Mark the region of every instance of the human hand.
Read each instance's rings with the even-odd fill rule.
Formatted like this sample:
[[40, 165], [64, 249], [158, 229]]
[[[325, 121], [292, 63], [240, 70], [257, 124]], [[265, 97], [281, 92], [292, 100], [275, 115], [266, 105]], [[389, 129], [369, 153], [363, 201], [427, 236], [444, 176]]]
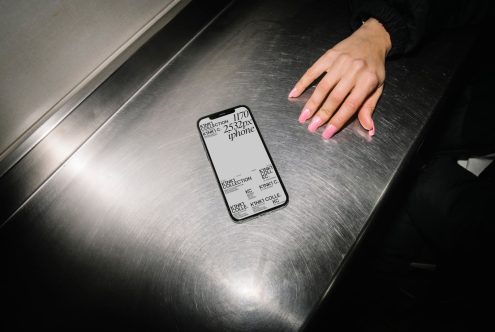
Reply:
[[374, 18], [370, 18], [357, 30], [350, 36], [340, 42], [329, 50], [312, 65], [301, 78], [290, 93], [289, 98], [296, 98], [316, 79], [326, 72], [300, 114], [299, 122], [303, 123], [310, 118], [312, 119], [308, 127], [309, 132], [315, 132], [321, 126], [328, 122], [322, 136], [326, 139], [330, 138], [345, 125], [348, 120], [357, 112], [360, 123], [368, 132], [371, 137], [375, 134], [375, 127], [371, 116], [382, 93], [385, 76], [385, 58], [391, 47], [390, 36], [381, 23]]

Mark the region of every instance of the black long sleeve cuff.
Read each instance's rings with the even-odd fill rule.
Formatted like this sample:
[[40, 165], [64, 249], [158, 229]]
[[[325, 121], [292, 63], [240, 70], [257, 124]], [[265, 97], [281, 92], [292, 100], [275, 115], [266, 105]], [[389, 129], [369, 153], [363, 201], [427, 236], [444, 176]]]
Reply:
[[385, 2], [376, 0], [374, 1], [361, 2], [357, 7], [352, 8], [351, 25], [352, 29], [356, 30], [361, 26], [363, 22], [372, 17], [378, 20], [382, 24], [389, 34], [391, 39], [392, 47], [387, 56], [401, 55], [406, 51], [406, 47], [409, 41], [408, 25], [399, 12], [394, 8], [390, 6]]

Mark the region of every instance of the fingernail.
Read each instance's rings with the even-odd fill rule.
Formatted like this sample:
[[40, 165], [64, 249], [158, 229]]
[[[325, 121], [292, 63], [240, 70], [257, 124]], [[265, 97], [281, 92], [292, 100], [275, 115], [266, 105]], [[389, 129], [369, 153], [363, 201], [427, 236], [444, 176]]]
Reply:
[[368, 134], [370, 137], [375, 135], [375, 127], [373, 122], [372, 120], [372, 125], [368, 132]]
[[308, 125], [308, 130], [313, 133], [316, 132], [316, 131], [320, 125], [322, 121], [320, 117], [318, 116], [314, 116], [312, 120], [309, 126]]
[[289, 94], [289, 96], [287, 97], [292, 98], [297, 96], [297, 89], [294, 87]]
[[337, 129], [333, 124], [329, 124], [324, 131], [322, 135], [325, 140], [327, 140], [334, 136], [334, 135], [337, 131]]
[[301, 113], [298, 120], [301, 124], [304, 124], [310, 116], [310, 110], [307, 108], [305, 108]]

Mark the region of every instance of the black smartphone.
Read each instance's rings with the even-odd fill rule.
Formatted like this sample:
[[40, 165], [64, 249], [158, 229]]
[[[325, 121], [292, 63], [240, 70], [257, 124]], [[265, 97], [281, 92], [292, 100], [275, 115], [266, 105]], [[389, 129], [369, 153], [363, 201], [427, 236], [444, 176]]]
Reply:
[[206, 116], [198, 120], [197, 124], [209, 159], [211, 163], [230, 215], [237, 222], [273, 210], [288, 203], [288, 195], [260, 133], [249, 107], [241, 105]]

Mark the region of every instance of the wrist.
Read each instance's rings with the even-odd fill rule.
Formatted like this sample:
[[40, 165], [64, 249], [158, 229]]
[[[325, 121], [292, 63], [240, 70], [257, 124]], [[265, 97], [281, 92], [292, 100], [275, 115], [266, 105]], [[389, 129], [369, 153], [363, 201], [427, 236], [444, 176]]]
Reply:
[[375, 40], [382, 48], [385, 52], [385, 56], [388, 54], [392, 47], [392, 43], [390, 35], [384, 26], [376, 19], [372, 17], [363, 22], [362, 28], [370, 32]]

